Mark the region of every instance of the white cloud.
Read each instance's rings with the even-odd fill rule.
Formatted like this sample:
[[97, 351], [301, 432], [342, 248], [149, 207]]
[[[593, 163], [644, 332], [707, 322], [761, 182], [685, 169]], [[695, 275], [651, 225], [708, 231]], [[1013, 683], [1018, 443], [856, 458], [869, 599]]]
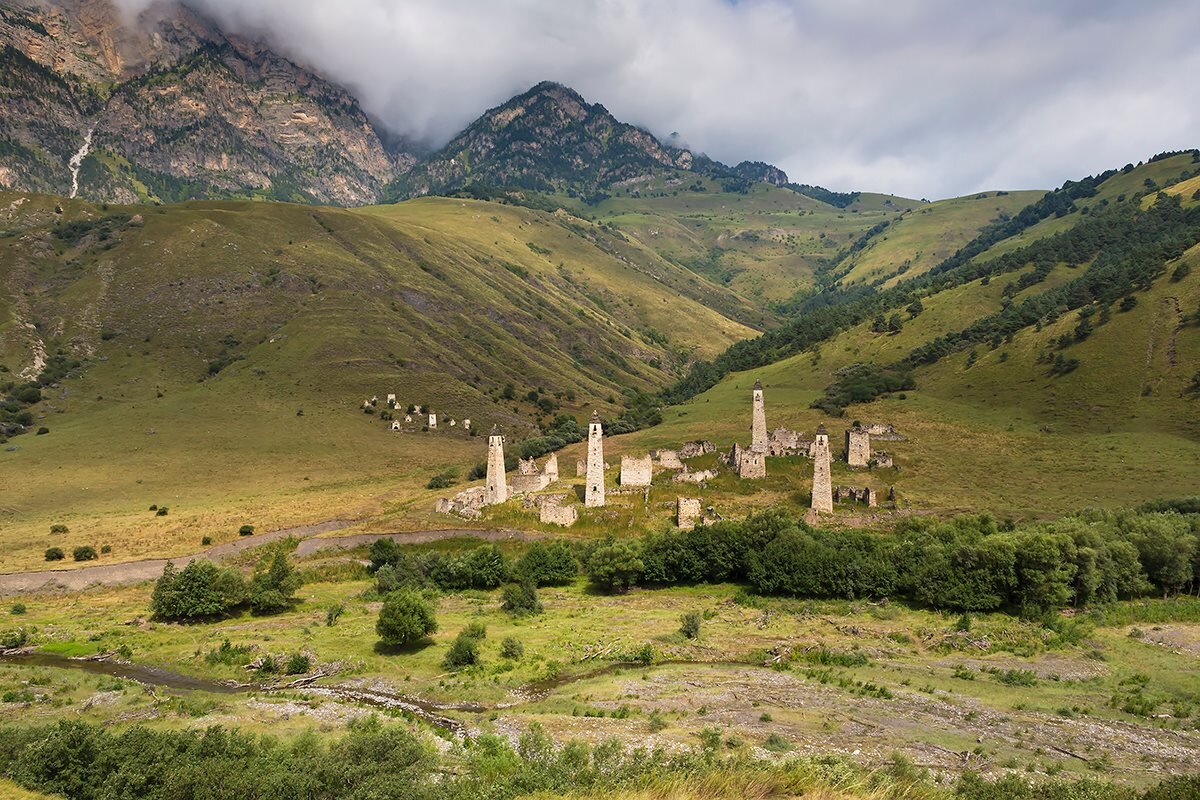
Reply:
[[[726, 162], [755, 158], [778, 164], [796, 181], [933, 198], [985, 189], [1047, 187], [1163, 150], [1200, 146], [1200, 10], [1191, 0], [1160, 0], [1146, 3], [1018, 0], [987, 5], [944, 0], [822, 2], [815, 0], [261, 0], [189, 0], [236, 32], [261, 33], [276, 47], [354, 90], [365, 109], [396, 132], [440, 145], [484, 110], [544, 79], [566, 83], [622, 118], [663, 136], [675, 130], [695, 148]], [[121, 0], [135, 9], [149, 0]]]

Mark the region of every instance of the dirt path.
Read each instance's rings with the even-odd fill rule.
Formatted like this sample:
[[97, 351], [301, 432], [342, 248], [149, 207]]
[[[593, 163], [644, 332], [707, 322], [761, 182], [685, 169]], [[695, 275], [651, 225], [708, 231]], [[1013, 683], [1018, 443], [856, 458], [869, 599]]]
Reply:
[[197, 558], [216, 560], [287, 537], [306, 538], [322, 533], [343, 529], [357, 523], [346, 520], [333, 520], [311, 525], [282, 529], [249, 537], [244, 537], [212, 547], [198, 553], [170, 558], [147, 559], [108, 565], [98, 565], [66, 570], [48, 570], [0, 574], [0, 594], [25, 592], [43, 589], [61, 589], [77, 591], [93, 585], [118, 585], [153, 580], [160, 576], [168, 560], [180, 567]]
[[382, 538], [389, 538], [405, 544], [421, 544], [449, 539], [467, 537], [489, 542], [508, 541], [531, 541], [549, 536], [549, 534], [503, 529], [482, 530], [474, 529], [446, 529], [436, 530], [370, 534], [355, 534], [342, 537], [307, 539], [301, 542], [296, 551], [296, 557], [302, 557], [330, 549], [348, 549], [373, 542]]
[[419, 544], [455, 538], [468, 537], [490, 542], [505, 541], [530, 541], [547, 535], [504, 529], [486, 530], [454, 529], [348, 535], [343, 537], [313, 538], [319, 534], [345, 529], [357, 523], [347, 520], [334, 520], [316, 524], [283, 529], [227, 542], [194, 554], [168, 558], [147, 559], [108, 565], [98, 565], [66, 570], [48, 570], [0, 574], [0, 595], [35, 591], [43, 589], [77, 591], [96, 585], [121, 585], [153, 580], [160, 576], [168, 560], [181, 567], [198, 557], [218, 561], [226, 557], [288, 537], [301, 539], [295, 555], [301, 557], [332, 549], [347, 549], [370, 543], [383, 537], [410, 544]]

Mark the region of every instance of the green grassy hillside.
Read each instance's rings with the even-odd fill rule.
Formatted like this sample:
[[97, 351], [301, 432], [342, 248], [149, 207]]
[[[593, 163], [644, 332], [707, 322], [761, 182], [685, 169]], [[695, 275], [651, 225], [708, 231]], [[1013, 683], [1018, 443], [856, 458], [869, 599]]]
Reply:
[[[754, 309], [733, 295], [580, 218], [494, 204], [438, 198], [356, 211], [217, 201], [162, 208], [106, 208], [69, 201], [59, 223], [53, 197], [4, 195], [0, 266], [0, 357], [8, 383], [30, 367], [36, 352], [62, 353], [81, 363], [31, 410], [50, 435], [16, 435], [0, 454], [7, 567], [39, 564], [50, 524], [68, 524], [72, 539], [112, 547], [115, 558], [195, 549], [203, 535], [227, 539], [243, 521], [266, 527], [353, 514], [387, 494], [421, 488], [436, 467], [481, 461], [483, 442], [447, 425], [447, 417], [472, 420], [476, 430], [503, 424], [513, 441], [537, 433], [537, 423], [557, 413], [617, 412], [623, 388], [657, 389], [696, 355], [709, 356], [754, 331], [713, 308], [749, 317]], [[441, 431], [390, 433], [387, 421], [360, 411], [364, 398], [395, 392], [401, 404], [429, 405], [442, 416]], [[151, 503], [171, 508], [166, 518], [146, 512]]]
[[753, 184], [745, 193], [721, 192], [720, 182], [689, 175], [683, 177], [648, 179], [618, 192], [609, 200], [580, 210], [615, 226], [674, 263], [680, 264], [761, 304], [770, 304], [813, 290], [820, 267], [873, 227], [932, 206], [895, 196], [864, 193], [846, 208], [837, 208], [791, 190], [764, 183]]

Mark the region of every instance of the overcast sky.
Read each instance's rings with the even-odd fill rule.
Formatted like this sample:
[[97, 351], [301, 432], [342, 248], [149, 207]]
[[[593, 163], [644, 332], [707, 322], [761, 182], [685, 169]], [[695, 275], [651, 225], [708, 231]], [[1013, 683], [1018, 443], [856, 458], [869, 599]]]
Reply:
[[[953, 0], [512, 0], [188, 0], [238, 33], [261, 33], [277, 48], [351, 88], [367, 111], [396, 132], [441, 145], [480, 113], [541, 80], [558, 80], [662, 138], [676, 130], [693, 149], [732, 164], [744, 159], [769, 161], [785, 169], [792, 180], [843, 190], [872, 190], [933, 199], [988, 189], [1046, 188], [1162, 151], [1200, 146], [1200, 4], [1192, 0], [1005, 0], [986, 4]], [[150, 0], [119, 0], [136, 9]]]

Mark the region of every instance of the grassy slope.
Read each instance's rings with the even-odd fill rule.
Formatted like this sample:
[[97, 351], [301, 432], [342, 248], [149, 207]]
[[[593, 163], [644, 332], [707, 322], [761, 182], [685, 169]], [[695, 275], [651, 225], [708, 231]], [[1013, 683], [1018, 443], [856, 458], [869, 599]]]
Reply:
[[916, 277], [939, 263], [964, 245], [984, 227], [1001, 215], [1011, 216], [1042, 195], [1036, 191], [1023, 191], [1003, 194], [992, 192], [939, 201], [906, 212], [884, 232], [874, 237], [866, 247], [843, 264], [841, 284], [878, 283], [888, 288], [900, 280]]
[[679, 186], [661, 181], [639, 187], [638, 196], [622, 195], [603, 202], [587, 212], [613, 225], [669, 259], [725, 284], [743, 296], [761, 303], [783, 300], [813, 287], [815, 272], [823, 259], [830, 257], [875, 224], [922, 205], [916, 201], [879, 194], [865, 194], [847, 209], [839, 209], [785, 189], [759, 183], [746, 195], [721, 193], [717, 182], [703, 181], [706, 192], [686, 191]]
[[[124, 227], [106, 243], [88, 239], [68, 249], [45, 232], [55, 200], [34, 198], [7, 225], [34, 227], [1, 241], [5, 306], [0, 308], [0, 361], [15, 372], [29, 362], [28, 332], [19, 322], [37, 321], [48, 348], [91, 354], [81, 377], [69, 379], [35, 410], [52, 435], [17, 437], [0, 460], [5, 536], [3, 568], [38, 566], [50, 523], [65, 522], [73, 531], [65, 546], [110, 544], [117, 559], [193, 550], [203, 535], [227, 539], [244, 520], [264, 528], [343, 516], [374, 508], [384, 495], [412, 493], [446, 463], [470, 465], [482, 459], [484, 445], [456, 428], [433, 434], [389, 434], [383, 421], [359, 413], [363, 397], [392, 393], [485, 428], [498, 421], [519, 439], [538, 415], [531, 403], [499, 400], [503, 383], [560, 393], [565, 410], [581, 415], [595, 403], [607, 410], [623, 385], [654, 388], [689, 351], [708, 356], [753, 331], [686, 295], [745, 311], [734, 296], [578, 220], [501, 205], [430, 199], [387, 208], [344, 211], [274, 204], [202, 203], [141, 211], [145, 225]], [[226, 351], [241, 358], [205, 381], [208, 362]], [[69, 202], [68, 218], [96, 217], [99, 208]], [[171, 507], [170, 516], [155, 519], [144, 510], [153, 503]]]
[[[749, 386], [760, 377], [767, 388], [768, 427], [784, 426], [810, 432], [822, 421], [834, 432], [836, 453], [842, 429], [853, 419], [893, 422], [911, 441], [879, 445], [899, 457], [900, 472], [834, 475], [835, 482], [895, 485], [903, 500], [919, 508], [989, 509], [1004, 514], [1046, 514], [1087, 505], [1116, 506], [1164, 496], [1193, 494], [1200, 476], [1200, 424], [1195, 395], [1183, 393], [1200, 361], [1200, 326], [1182, 324], [1182, 317], [1200, 308], [1200, 247], [1185, 255], [1194, 273], [1177, 284], [1162, 276], [1131, 312], [1117, 313], [1089, 339], [1064, 353], [1082, 360], [1080, 368], [1066, 377], [1052, 378], [1036, 357], [1078, 322], [1072, 313], [1040, 332], [1028, 328], [994, 352], [979, 347], [979, 362], [967, 369], [965, 352], [917, 370], [918, 391], [907, 393], [907, 400], [889, 399], [848, 409], [843, 422], [806, 407], [832, 380], [837, 369], [860, 360], [887, 364], [905, 356], [918, 344], [999, 310], [1006, 278], [954, 288], [923, 300], [925, 311], [896, 335], [872, 334], [869, 322], [849, 329], [820, 347], [819, 361], [807, 352], [755, 371], [731, 375], [707, 393], [667, 413], [666, 425], [632, 435], [624, 446], [634, 450], [705, 436], [723, 446], [746, 439]], [[1146, 165], [1103, 184], [1099, 198], [1134, 191], [1148, 176], [1160, 181], [1192, 162], [1186, 155]], [[1058, 267], [1044, 282], [1028, 289], [1016, 299], [1071, 280], [1081, 268]], [[1078, 213], [1043, 223], [1017, 239], [1023, 243], [1074, 223]], [[980, 258], [986, 258], [1016, 246], [1005, 240]], [[802, 497], [809, 487], [807, 476], [794, 488]], [[776, 469], [788, 474], [794, 469], [781, 462]], [[915, 252], [896, 247], [897, 258]]]

